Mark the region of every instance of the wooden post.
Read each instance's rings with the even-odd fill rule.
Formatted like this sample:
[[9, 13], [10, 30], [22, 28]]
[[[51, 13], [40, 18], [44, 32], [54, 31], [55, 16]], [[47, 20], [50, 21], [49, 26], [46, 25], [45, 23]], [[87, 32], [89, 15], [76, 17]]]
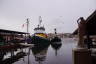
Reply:
[[83, 49], [78, 48], [80, 49], [76, 48], [72, 50], [73, 54], [73, 64], [92, 64], [91, 55], [91, 51], [87, 49], [81, 48]]
[[[86, 32], [86, 22], [83, 18], [82, 16], [78, 21], [78, 34], [79, 38], [77, 46], [74, 50], [73, 48], [73, 61], [74, 63], [72, 64], [91, 64], [91, 51], [87, 49], [84, 45], [84, 36]], [[80, 19], [80, 23], [79, 21]]]
[[27, 34], [28, 32], [27, 37], [30, 35], [29, 32], [29, 18], [27, 18]]

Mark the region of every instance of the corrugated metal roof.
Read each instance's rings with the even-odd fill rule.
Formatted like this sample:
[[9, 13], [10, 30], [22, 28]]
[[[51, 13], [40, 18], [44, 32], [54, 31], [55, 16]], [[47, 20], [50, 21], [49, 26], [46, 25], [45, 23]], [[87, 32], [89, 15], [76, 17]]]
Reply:
[[28, 33], [22, 32], [9, 30], [1, 29], [0, 28], [0, 32], [10, 33], [14, 33], [23, 34], [30, 34]]

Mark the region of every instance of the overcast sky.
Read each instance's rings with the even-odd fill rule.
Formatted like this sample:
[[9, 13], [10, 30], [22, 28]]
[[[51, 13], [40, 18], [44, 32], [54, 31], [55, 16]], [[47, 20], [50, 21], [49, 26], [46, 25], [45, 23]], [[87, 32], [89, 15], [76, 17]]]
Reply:
[[30, 24], [30, 33], [33, 33], [33, 29], [36, 27], [39, 22], [38, 17], [41, 16], [42, 16], [43, 23], [42, 23], [45, 27], [46, 28], [46, 32], [51, 33], [49, 32], [54, 32], [53, 28], [57, 28], [57, 31], [60, 33], [72, 33], [77, 27], [77, 22], [76, 22], [79, 17], [84, 17], [86, 19], [95, 9], [96, 11], [96, 0], [0, 0], [0, 29], [5, 29], [18, 31], [22, 31], [26, 32], [26, 27], [25, 25], [22, 29], [22, 26], [25, 22], [26, 24], [26, 18], [29, 18]]

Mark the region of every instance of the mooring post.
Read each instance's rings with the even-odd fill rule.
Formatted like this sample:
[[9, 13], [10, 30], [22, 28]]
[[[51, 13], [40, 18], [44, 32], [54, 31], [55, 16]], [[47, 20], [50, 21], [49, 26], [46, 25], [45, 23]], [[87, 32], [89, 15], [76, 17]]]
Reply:
[[73, 48], [73, 64], [91, 64], [91, 55], [90, 50], [87, 49], [84, 45], [84, 36], [86, 32], [86, 21], [82, 18], [84, 17], [80, 17], [77, 22], [78, 22], [78, 36], [79, 38], [77, 46], [74, 50]]

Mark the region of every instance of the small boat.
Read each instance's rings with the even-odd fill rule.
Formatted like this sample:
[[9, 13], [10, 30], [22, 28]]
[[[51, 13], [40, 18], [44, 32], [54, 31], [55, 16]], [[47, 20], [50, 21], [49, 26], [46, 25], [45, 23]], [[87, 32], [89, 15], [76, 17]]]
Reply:
[[58, 37], [53, 37], [55, 38], [51, 39], [51, 42], [61, 42], [61, 39]]
[[43, 26], [41, 26], [41, 22], [42, 22], [41, 16], [39, 16], [39, 23], [37, 27], [35, 29], [34, 27], [34, 32], [36, 32], [32, 35], [31, 39], [32, 37], [32, 43], [34, 44], [38, 44], [36, 45], [41, 44], [47, 44], [51, 41], [48, 39], [46, 32], [45, 34], [45, 27]]
[[56, 27], [54, 30], [55, 31], [55, 35], [54, 38], [51, 39], [51, 42], [61, 42], [61, 37], [60, 39], [57, 35]]

